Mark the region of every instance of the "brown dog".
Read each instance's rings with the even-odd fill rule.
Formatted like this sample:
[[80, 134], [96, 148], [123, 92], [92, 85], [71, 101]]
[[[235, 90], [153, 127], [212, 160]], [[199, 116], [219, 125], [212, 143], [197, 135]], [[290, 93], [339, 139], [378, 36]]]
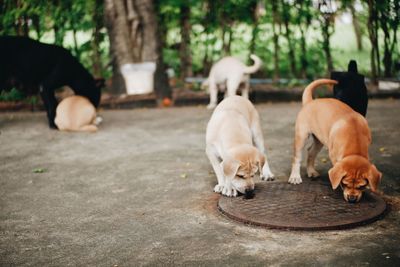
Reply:
[[58, 105], [56, 110], [56, 114], [55, 123], [60, 131], [74, 131], [95, 132], [97, 131], [96, 120], [96, 110], [92, 103], [86, 98], [78, 95], [73, 95], [62, 100]]
[[378, 185], [381, 179], [382, 175], [373, 164], [369, 163], [368, 148], [371, 142], [371, 134], [366, 119], [347, 105], [340, 101], [332, 98], [312, 100], [312, 94], [313, 90], [320, 85], [327, 84], [333, 85], [337, 83], [336, 81], [327, 79], [321, 79], [313, 82], [306, 87], [302, 97], [303, 107], [299, 113], [296, 121], [294, 147], [294, 154], [291, 174], [288, 182], [294, 184], [298, 184], [302, 182], [300, 174], [301, 151], [305, 144], [307, 138], [311, 137], [312, 145], [308, 148], [307, 167], [307, 173], [308, 177], [315, 177], [319, 176], [318, 172], [314, 169], [314, 163], [316, 156], [324, 145], [329, 148], [329, 156], [333, 165], [329, 172], [329, 177], [333, 190], [341, 185], [345, 200], [352, 203], [359, 201], [362, 195], [363, 189], [369, 186], [372, 191], [376, 191]]

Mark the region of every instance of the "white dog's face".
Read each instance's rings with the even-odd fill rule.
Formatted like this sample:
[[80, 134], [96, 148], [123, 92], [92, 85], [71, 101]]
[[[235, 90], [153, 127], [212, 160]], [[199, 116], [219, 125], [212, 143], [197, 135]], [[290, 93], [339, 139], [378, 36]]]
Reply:
[[234, 188], [241, 193], [244, 194], [248, 191], [253, 191], [255, 183], [254, 182], [254, 177], [258, 171], [258, 164], [253, 163], [251, 162], [247, 162], [247, 164], [241, 164], [236, 174], [233, 178], [231, 183]]
[[223, 171], [225, 178], [230, 180], [230, 184], [233, 188], [235, 190], [245, 195], [246, 198], [252, 198], [254, 195], [254, 189], [255, 185], [254, 178], [257, 172], [261, 173], [265, 160], [264, 156], [254, 147], [243, 147], [234, 151], [232, 151], [235, 159], [225, 160], [222, 163]]

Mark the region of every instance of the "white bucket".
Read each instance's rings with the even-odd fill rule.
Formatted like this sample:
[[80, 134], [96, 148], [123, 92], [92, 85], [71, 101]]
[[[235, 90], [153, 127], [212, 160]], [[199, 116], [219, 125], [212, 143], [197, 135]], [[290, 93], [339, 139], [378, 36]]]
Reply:
[[145, 94], [153, 92], [154, 88], [154, 73], [156, 69], [156, 64], [153, 62], [145, 62], [141, 63], [134, 63], [136, 64], [131, 63], [125, 64], [120, 67], [120, 70], [124, 78], [127, 94], [131, 95], [138, 94]]
[[384, 80], [378, 80], [378, 86], [379, 90], [396, 90], [400, 89], [400, 81]]

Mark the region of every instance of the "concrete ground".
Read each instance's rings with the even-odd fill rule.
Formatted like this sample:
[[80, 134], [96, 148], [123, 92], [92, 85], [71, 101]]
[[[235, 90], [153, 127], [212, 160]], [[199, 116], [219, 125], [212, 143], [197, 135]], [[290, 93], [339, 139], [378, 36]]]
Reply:
[[[342, 231], [297, 232], [273, 230], [243, 225], [222, 216], [216, 210], [217, 195], [211, 191], [217, 180], [204, 153], [206, 124], [211, 113], [204, 106], [183, 108], [118, 110], [100, 112], [104, 119], [99, 132], [95, 134], [57, 132], [48, 129], [44, 113], [0, 113], [0, 266], [225, 266], [400, 266], [400, 206], [396, 203], [385, 218], [370, 225]], [[370, 149], [371, 159], [384, 174], [381, 187], [388, 201], [400, 203], [400, 148], [399, 144], [400, 126], [400, 102], [396, 100], [375, 100], [370, 102], [368, 117], [373, 136], [373, 143]], [[260, 112], [271, 170], [284, 182], [289, 174], [295, 116], [300, 108], [299, 102], [256, 105]], [[317, 169], [326, 175], [331, 163], [324, 163], [325, 151], [319, 156]]]

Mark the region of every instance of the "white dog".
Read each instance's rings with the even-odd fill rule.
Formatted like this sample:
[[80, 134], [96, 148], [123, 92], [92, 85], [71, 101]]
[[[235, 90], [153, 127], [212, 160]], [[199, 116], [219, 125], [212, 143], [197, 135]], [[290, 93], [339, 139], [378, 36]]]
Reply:
[[240, 84], [244, 83], [244, 87], [242, 91], [242, 96], [248, 99], [250, 74], [257, 72], [261, 66], [262, 62], [260, 58], [255, 55], [250, 55], [251, 59], [254, 61], [254, 65], [250, 66], [246, 66], [238, 59], [234, 57], [227, 57], [223, 58], [213, 65], [210, 71], [209, 77], [202, 84], [202, 88], [208, 86], [210, 95], [210, 102], [207, 108], [212, 109], [216, 107], [217, 103], [218, 85], [226, 85], [225, 97], [235, 95], [240, 85]]
[[225, 99], [217, 106], [212, 115], [207, 127], [206, 140], [206, 153], [211, 163], [218, 180], [218, 184], [214, 187], [214, 191], [227, 196], [237, 196], [237, 191], [251, 197], [254, 191], [254, 176], [259, 171], [261, 179], [273, 180], [274, 176], [270, 170], [265, 154], [264, 143], [263, 137], [260, 125], [259, 116], [255, 108], [250, 101], [240, 96], [232, 96]]

